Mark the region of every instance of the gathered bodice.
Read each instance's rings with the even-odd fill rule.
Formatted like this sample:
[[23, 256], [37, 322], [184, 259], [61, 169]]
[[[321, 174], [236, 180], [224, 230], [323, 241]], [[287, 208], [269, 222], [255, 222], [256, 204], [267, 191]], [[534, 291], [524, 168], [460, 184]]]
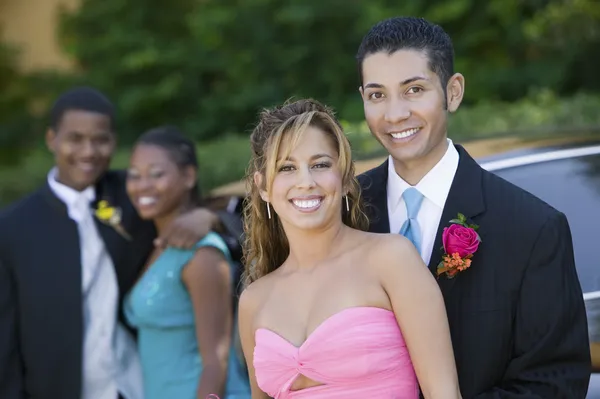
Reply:
[[[326, 398], [334, 399], [341, 398], [349, 399], [371, 397], [395, 399], [416, 399], [419, 395], [418, 385], [407, 348], [393, 312], [378, 307], [351, 307], [336, 313], [324, 321], [312, 332], [301, 346], [297, 347], [273, 331], [263, 328], [257, 329], [255, 333], [254, 365], [257, 382], [261, 389], [275, 399]], [[301, 375], [323, 385], [297, 390], [291, 390], [293, 383]]]

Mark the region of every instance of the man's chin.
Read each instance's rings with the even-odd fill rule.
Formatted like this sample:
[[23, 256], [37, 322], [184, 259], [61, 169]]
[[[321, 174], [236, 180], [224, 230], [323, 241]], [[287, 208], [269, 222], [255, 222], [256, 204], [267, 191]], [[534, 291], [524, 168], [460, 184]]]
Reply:
[[77, 171], [76, 173], [72, 173], [70, 181], [75, 185], [76, 185], [78, 189], [84, 189], [90, 186], [95, 186], [105, 172], [103, 171], [94, 170], [94, 171], [87, 172], [81, 171], [82, 172]]
[[87, 179], [77, 179], [63, 180], [59, 180], [60, 183], [77, 191], [82, 191], [88, 188], [89, 187], [95, 186], [98, 180], [97, 178], [95, 179], [85, 178]]
[[403, 165], [418, 163], [424, 158], [422, 154], [415, 148], [404, 148], [400, 150], [398, 149], [392, 149], [389, 153], [395, 162]]
[[97, 183], [100, 177], [100, 175], [95, 175], [95, 176], [82, 179], [76, 180], [76, 186], [77, 184], [79, 190], [83, 190], [91, 186], [95, 186]]

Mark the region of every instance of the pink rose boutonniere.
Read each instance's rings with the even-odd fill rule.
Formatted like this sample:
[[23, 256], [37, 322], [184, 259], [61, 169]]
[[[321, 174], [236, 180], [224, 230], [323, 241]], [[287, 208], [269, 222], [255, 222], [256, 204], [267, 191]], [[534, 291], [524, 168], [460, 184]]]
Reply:
[[449, 227], [444, 228], [442, 236], [444, 255], [443, 253], [442, 259], [437, 268], [437, 277], [445, 273], [448, 278], [453, 278], [457, 273], [468, 269], [471, 265], [471, 261], [481, 242], [481, 239], [476, 230], [480, 227], [473, 224], [468, 224], [465, 216], [459, 213], [457, 219], [452, 219]]

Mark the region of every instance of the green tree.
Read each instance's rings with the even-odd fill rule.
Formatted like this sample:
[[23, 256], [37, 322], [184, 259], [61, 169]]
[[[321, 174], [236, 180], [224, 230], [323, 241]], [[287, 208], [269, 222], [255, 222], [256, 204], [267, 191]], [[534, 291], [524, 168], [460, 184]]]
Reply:
[[24, 151], [26, 151], [29, 143], [33, 138], [35, 123], [34, 119], [29, 111], [30, 106], [31, 90], [28, 80], [18, 73], [17, 63], [18, 59], [18, 52], [14, 47], [0, 43], [0, 165], [6, 166], [15, 165], [20, 159]]
[[134, 138], [142, 130], [161, 123], [176, 123], [201, 140], [229, 132], [238, 132], [247, 129], [261, 107], [283, 101], [292, 96], [313, 96], [344, 109], [351, 94], [358, 100], [356, 72], [353, 66], [353, 55], [357, 42], [356, 24], [363, 9], [361, 2], [341, 0], [318, 2], [271, 0], [209, 0], [203, 1], [179, 0], [166, 3], [155, 0], [84, 0], [80, 9], [73, 13], [64, 13], [61, 37], [65, 48], [79, 62], [83, 81], [93, 84], [109, 92], [117, 100], [128, 139]]
[[466, 104], [472, 104], [482, 100], [516, 101], [541, 88], [549, 88], [560, 94], [570, 94], [582, 89], [600, 89], [600, 79], [589, 57], [590, 51], [598, 43], [599, 7], [596, 0], [406, 0], [400, 3], [395, 0], [323, 0], [174, 0], [166, 3], [158, 0], [83, 0], [79, 10], [65, 14], [61, 38], [66, 50], [80, 63], [82, 80], [108, 92], [119, 105], [122, 131], [127, 142], [132, 140], [143, 130], [159, 124], [174, 122], [201, 141], [229, 133], [241, 133], [250, 129], [260, 108], [281, 102], [291, 97], [314, 97], [335, 107], [344, 119], [358, 121], [363, 117], [357, 89], [359, 83], [354, 57], [362, 36], [374, 22], [394, 15], [419, 15], [439, 23], [449, 32], [455, 44], [456, 68], [467, 76]]

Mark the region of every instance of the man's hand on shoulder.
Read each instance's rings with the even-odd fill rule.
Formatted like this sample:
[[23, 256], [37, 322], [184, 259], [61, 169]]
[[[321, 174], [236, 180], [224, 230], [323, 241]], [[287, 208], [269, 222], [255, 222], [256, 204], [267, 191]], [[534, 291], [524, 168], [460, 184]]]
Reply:
[[154, 244], [158, 247], [165, 247], [170, 246], [178, 248], [187, 249], [193, 248], [196, 243], [207, 235], [212, 230], [219, 230], [219, 219], [215, 213], [205, 208], [197, 208], [181, 215], [171, 223], [169, 227], [155, 240]]

